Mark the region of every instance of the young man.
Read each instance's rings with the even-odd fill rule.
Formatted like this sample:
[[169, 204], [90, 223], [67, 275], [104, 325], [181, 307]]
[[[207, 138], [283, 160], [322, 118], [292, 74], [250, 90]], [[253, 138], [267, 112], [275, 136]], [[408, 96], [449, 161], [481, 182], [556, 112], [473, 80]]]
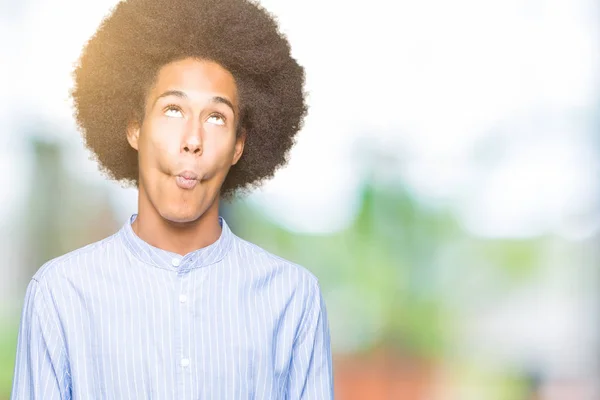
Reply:
[[77, 120], [87, 144], [111, 179], [136, 185], [139, 190], [138, 212], [115, 235], [53, 260], [41, 267], [28, 286], [19, 336], [12, 399], [331, 399], [333, 395], [331, 353], [326, 310], [316, 278], [304, 268], [275, 256], [235, 236], [219, 214], [219, 199], [256, 186], [283, 164], [306, 112], [303, 90], [304, 71], [290, 55], [289, 44], [270, 15], [256, 4], [245, 0], [130, 0], [118, 4], [85, 48], [75, 72], [74, 102]]

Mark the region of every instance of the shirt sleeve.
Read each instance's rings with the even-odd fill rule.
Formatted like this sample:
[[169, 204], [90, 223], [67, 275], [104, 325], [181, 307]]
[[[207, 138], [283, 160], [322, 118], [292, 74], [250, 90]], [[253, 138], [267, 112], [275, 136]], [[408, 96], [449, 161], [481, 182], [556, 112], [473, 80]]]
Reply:
[[292, 350], [292, 354], [287, 393], [287, 399], [293, 400], [300, 399], [315, 399], [322, 400], [333, 399], [333, 378], [330, 336], [326, 307], [319, 286], [315, 283], [309, 292], [304, 318]]
[[40, 399], [48, 400], [61, 399], [70, 399], [70, 377], [68, 372], [64, 341], [59, 327], [58, 318], [47, 291], [43, 284], [32, 278], [27, 288], [19, 330], [11, 400]]

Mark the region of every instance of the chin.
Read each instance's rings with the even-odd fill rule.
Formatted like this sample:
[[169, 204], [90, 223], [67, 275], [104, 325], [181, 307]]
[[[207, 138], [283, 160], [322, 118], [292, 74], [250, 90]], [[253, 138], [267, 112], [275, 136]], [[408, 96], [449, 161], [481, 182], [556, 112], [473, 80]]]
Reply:
[[168, 185], [160, 190], [147, 194], [144, 192], [147, 202], [164, 221], [176, 224], [184, 225], [196, 222], [205, 214], [211, 211], [215, 205], [215, 200], [211, 201], [210, 191], [205, 188], [199, 186], [191, 190], [184, 190]]
[[193, 222], [199, 219], [204, 213], [200, 210], [181, 209], [179, 210], [165, 210], [160, 212], [161, 217], [166, 220], [173, 223], [180, 224], [184, 224]]

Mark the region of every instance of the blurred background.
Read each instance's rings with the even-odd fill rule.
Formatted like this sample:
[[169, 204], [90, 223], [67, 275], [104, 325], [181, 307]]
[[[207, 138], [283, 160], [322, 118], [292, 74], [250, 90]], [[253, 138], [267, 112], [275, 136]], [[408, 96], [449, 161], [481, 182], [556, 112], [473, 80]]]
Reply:
[[[277, 16], [297, 59], [306, 69], [310, 111], [287, 166], [259, 191], [224, 207], [222, 212], [236, 234], [309, 269], [319, 278], [329, 312], [337, 399], [478, 400], [600, 399], [600, 179], [599, 2], [590, 0], [425, 0], [417, 1], [265, 0], [261, 3]], [[0, 3], [0, 237], [0, 399], [8, 398], [11, 387], [18, 324], [27, 282], [45, 261], [116, 232], [136, 209], [136, 191], [103, 179], [74, 126], [68, 93], [74, 63], [83, 45], [116, 1], [25, 0]]]

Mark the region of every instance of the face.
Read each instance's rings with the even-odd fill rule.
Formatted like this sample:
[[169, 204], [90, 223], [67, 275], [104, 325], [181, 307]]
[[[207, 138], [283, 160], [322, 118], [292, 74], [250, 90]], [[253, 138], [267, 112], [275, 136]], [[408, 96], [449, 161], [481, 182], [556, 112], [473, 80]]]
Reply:
[[146, 99], [144, 120], [141, 125], [132, 122], [127, 133], [129, 144], [138, 151], [140, 211], [143, 203], [163, 218], [172, 222], [183, 223], [196, 221], [208, 210], [218, 206], [219, 191], [231, 166], [238, 162], [243, 150], [244, 136], [235, 136], [239, 113], [238, 96], [234, 77], [217, 63], [190, 58], [165, 65], [159, 72], [155, 82]]

